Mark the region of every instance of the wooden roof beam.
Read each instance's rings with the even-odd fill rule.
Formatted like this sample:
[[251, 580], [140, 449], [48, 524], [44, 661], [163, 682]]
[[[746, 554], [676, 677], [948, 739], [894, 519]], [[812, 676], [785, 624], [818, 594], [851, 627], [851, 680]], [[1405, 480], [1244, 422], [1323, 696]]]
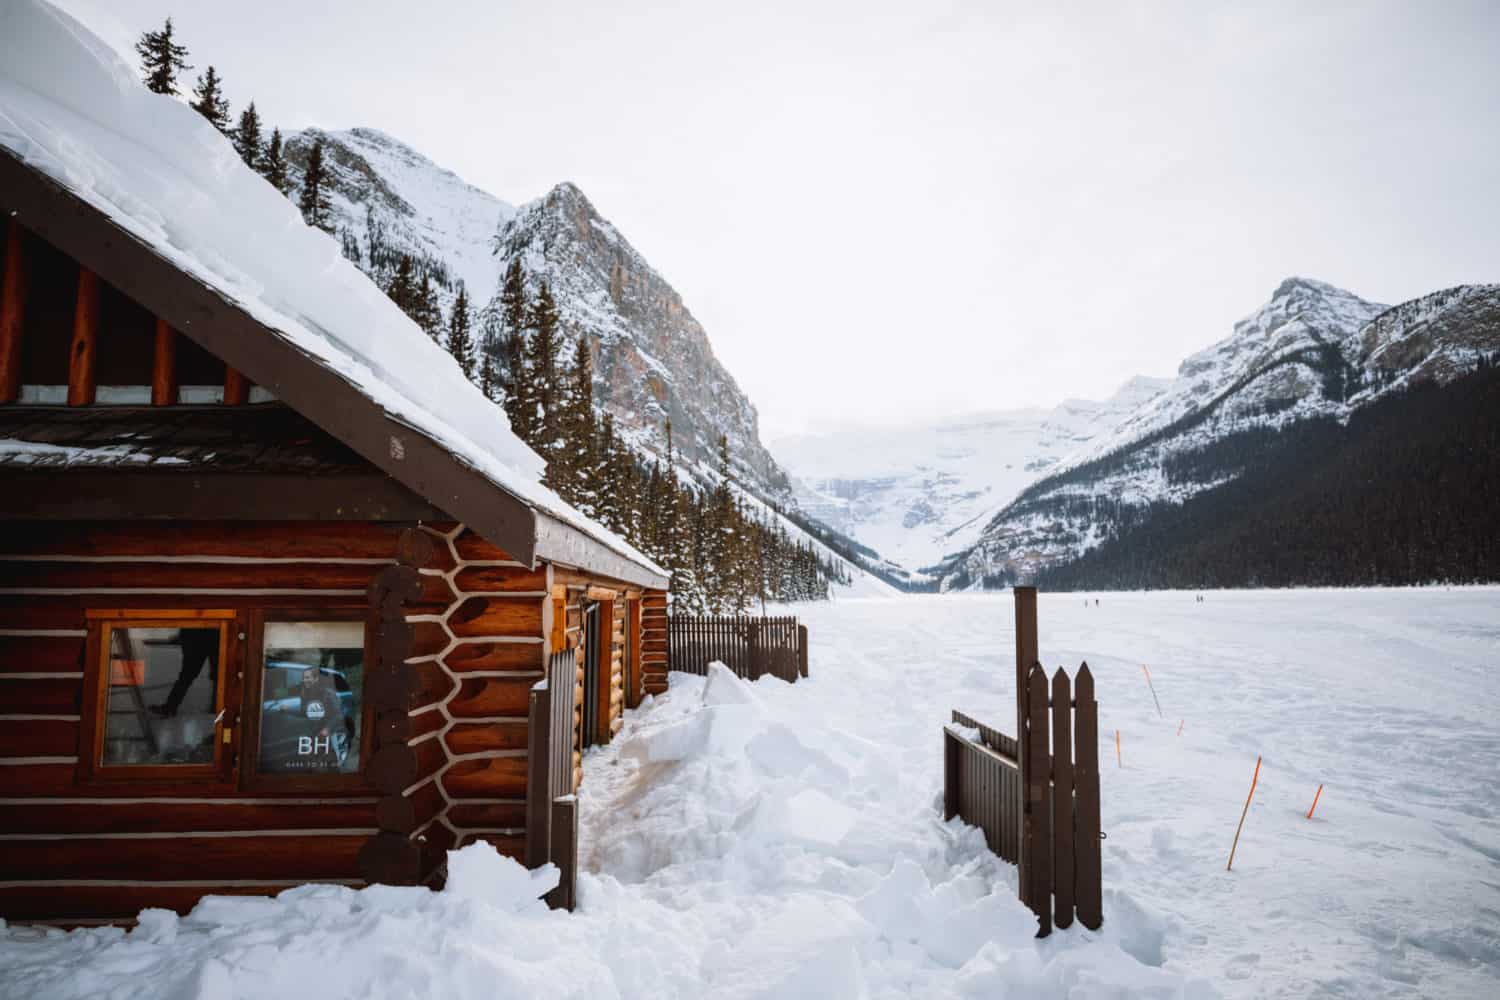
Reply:
[[13, 217], [8, 220], [6, 236], [3, 278], [0, 278], [0, 404], [13, 403], [18, 396], [21, 382], [22, 342], [26, 296], [25, 247], [22, 224]]
[[176, 334], [165, 320], [156, 318], [151, 401], [153, 407], [172, 406], [178, 401], [179, 389], [176, 364]]
[[80, 265], [79, 269], [72, 336], [69, 358], [69, 375], [67, 401], [69, 406], [85, 406], [94, 404], [96, 394], [95, 371], [100, 304], [99, 278], [90, 268]]

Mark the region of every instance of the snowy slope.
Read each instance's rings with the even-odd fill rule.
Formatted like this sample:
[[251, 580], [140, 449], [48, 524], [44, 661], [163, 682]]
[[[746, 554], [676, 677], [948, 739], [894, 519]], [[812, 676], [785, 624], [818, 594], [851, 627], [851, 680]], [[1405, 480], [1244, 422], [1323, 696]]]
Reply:
[[1346, 419], [1350, 411], [1417, 379], [1444, 382], [1500, 350], [1500, 285], [1468, 286], [1435, 293], [1391, 309], [1319, 282], [1292, 277], [1281, 284], [1266, 305], [1235, 325], [1232, 335], [1183, 361], [1176, 380], [1109, 430], [1083, 444], [991, 518], [973, 547], [946, 560], [939, 570], [947, 587], [965, 587], [1027, 577], [1039, 567], [1071, 559], [1106, 540], [1126, 520], [1152, 504], [1177, 503], [1236, 476], [1238, 469], [1206, 463], [1192, 474], [1168, 480], [1163, 462], [1195, 453], [1240, 432], [1258, 428], [1280, 428], [1315, 417]]
[[913, 569], [930, 565], [974, 543], [989, 516], [1054, 467], [1058, 460], [1113, 426], [1168, 385], [1168, 381], [1137, 376], [1106, 401], [1068, 400], [1054, 408], [978, 413], [923, 426], [852, 430], [785, 438], [773, 442], [773, 451], [792, 474], [795, 494], [802, 509], [895, 562]]
[[[0, 928], [0, 996], [45, 1000], [200, 998], [251, 1000], [543, 997], [874, 1000], [988, 998], [1472, 998], [1500, 996], [1500, 888], [1494, 880], [1496, 785], [1477, 779], [1494, 771], [1500, 692], [1492, 682], [1500, 589], [1424, 590], [1252, 592], [1111, 594], [1096, 609], [1067, 594], [1040, 598], [1040, 648], [1048, 664], [1089, 663], [1099, 690], [1104, 924], [1096, 934], [1076, 926], [1036, 941], [1034, 921], [1015, 901], [1015, 869], [986, 851], [979, 831], [941, 818], [941, 727], [955, 706], [1004, 728], [1013, 716], [1012, 672], [995, 654], [1014, 646], [1009, 597], [955, 596], [846, 601], [795, 609], [810, 631], [810, 678], [792, 685], [673, 675], [670, 691], [631, 712], [613, 744], [585, 756], [580, 799], [580, 908], [572, 915], [542, 911], [535, 899], [551, 882], [476, 846], [451, 856], [448, 889], [297, 887], [272, 900], [212, 897], [186, 917], [148, 910], [135, 930]], [[1231, 873], [1224, 865], [1258, 755], [1264, 760]], [[1148, 663], [1164, 712], [1159, 716], [1139, 666]], [[1325, 786], [1313, 820], [1305, 816], [1320, 783]]]
[[[515, 207], [464, 181], [389, 135], [369, 127], [346, 130], [309, 129], [288, 133], [285, 146], [291, 180], [300, 188], [308, 151], [316, 138], [324, 139], [325, 164], [331, 173], [331, 190], [336, 227], [353, 235], [362, 248], [368, 245], [372, 220], [381, 230], [381, 236], [399, 251], [442, 263], [452, 282], [464, 281], [474, 299], [485, 302], [495, 290], [497, 274], [491, 243], [496, 228], [515, 215]], [[444, 290], [451, 297], [453, 286]]]

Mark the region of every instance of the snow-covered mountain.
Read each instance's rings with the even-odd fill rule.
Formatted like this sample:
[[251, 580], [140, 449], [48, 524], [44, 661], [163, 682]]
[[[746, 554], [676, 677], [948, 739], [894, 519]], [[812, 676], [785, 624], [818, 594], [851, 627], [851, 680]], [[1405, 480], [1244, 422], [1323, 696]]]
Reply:
[[664, 420], [672, 418], [676, 451], [689, 461], [715, 456], [719, 434], [726, 434], [738, 470], [759, 495], [786, 502], [788, 480], [760, 441], [757, 410], [715, 356], [707, 335], [672, 287], [572, 183], [560, 183], [544, 196], [518, 208], [468, 183], [391, 136], [374, 129], [312, 130], [290, 133], [285, 142], [292, 180], [299, 187], [311, 144], [320, 137], [331, 174], [334, 227], [362, 268], [373, 273], [381, 264], [371, 256], [411, 254], [432, 277], [445, 310], [462, 281], [477, 308], [494, 301], [506, 265], [519, 257], [526, 270], [531, 294], [546, 279], [559, 306], [564, 358], [571, 357], [578, 337], [587, 337], [593, 349], [596, 401], [614, 415], [621, 430], [639, 446], [661, 451]]
[[566, 357], [571, 355], [578, 336], [586, 337], [594, 350], [595, 394], [638, 445], [660, 451], [664, 421], [671, 419], [676, 450], [687, 461], [714, 459], [719, 434], [726, 435], [737, 473], [764, 496], [786, 501], [788, 481], [760, 440], [757, 410], [715, 355], [706, 333], [679, 295], [573, 183], [561, 183], [502, 223], [495, 238], [497, 274], [514, 258], [522, 261], [532, 291], [546, 279], [558, 303]]
[[1318, 416], [1345, 420], [1352, 411], [1399, 387], [1421, 380], [1447, 381], [1500, 350], [1500, 285], [1465, 286], [1438, 292], [1390, 309], [1320, 282], [1292, 277], [1279, 285], [1268, 304], [1235, 325], [1231, 336], [1183, 361], [1176, 379], [1109, 430], [1090, 439], [991, 518], [974, 544], [933, 569], [946, 589], [1028, 578], [1041, 567], [1065, 562], [1096, 546], [1155, 504], [1178, 503], [1237, 476], [1239, 468], [1221, 461], [1196, 460], [1212, 444], [1257, 428], [1280, 428]]
[[369, 127], [344, 130], [305, 129], [285, 136], [285, 152], [293, 185], [300, 188], [308, 152], [316, 138], [323, 138], [325, 165], [330, 172], [333, 212], [339, 234], [351, 236], [366, 257], [358, 262], [366, 271], [373, 225], [376, 247], [383, 245], [396, 253], [407, 253], [434, 268], [446, 308], [459, 280], [467, 284], [471, 297], [486, 301], [494, 290], [497, 272], [491, 244], [497, 229], [517, 213], [514, 206], [470, 184], [389, 135]]
[[664, 449], [663, 424], [670, 417], [680, 473], [710, 487], [716, 480], [718, 436], [725, 434], [743, 498], [824, 554], [847, 563], [856, 593], [887, 593], [891, 588], [830, 549], [819, 538], [773, 510], [796, 512], [787, 477], [760, 441], [757, 410], [715, 356], [707, 335], [673, 288], [571, 182], [559, 184], [542, 197], [518, 207], [468, 183], [391, 136], [370, 127], [345, 130], [308, 129], [286, 135], [285, 148], [295, 198], [313, 142], [322, 138], [330, 183], [334, 228], [349, 257], [378, 282], [401, 254], [410, 255], [431, 280], [445, 311], [462, 283], [482, 316], [496, 311], [500, 279], [511, 259], [521, 259], [532, 295], [546, 279], [558, 305], [564, 357], [571, 358], [578, 337], [586, 337], [593, 351], [596, 404], [614, 415], [620, 434], [639, 448], [660, 454]]
[[1072, 398], [1054, 408], [982, 412], [915, 427], [857, 429], [784, 438], [772, 443], [776, 455], [789, 469], [800, 508], [878, 552], [882, 557], [909, 568], [928, 566], [975, 543], [988, 518], [1063, 458], [1115, 425], [1170, 385], [1170, 380], [1135, 377], [1104, 403]]

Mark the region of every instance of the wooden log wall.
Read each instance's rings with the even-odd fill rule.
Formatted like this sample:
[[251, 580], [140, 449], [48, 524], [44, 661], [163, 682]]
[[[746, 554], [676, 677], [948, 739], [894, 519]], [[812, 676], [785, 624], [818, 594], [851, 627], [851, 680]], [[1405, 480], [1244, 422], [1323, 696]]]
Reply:
[[433, 767], [419, 774], [405, 794], [426, 804], [425, 821], [415, 826], [410, 836], [423, 847], [423, 869], [434, 881], [442, 879], [446, 850], [481, 839], [520, 861], [525, 853], [528, 709], [530, 688], [542, 678], [549, 622], [550, 567], [530, 568], [461, 525], [432, 533], [437, 552], [433, 564], [420, 572], [443, 583], [441, 599], [409, 609], [405, 619], [414, 634], [409, 665], [416, 679], [410, 714], [414, 749], [428, 748]]
[[[22, 920], [131, 917], [144, 906], [188, 907], [207, 892], [273, 892], [308, 879], [347, 884], [441, 882], [448, 849], [482, 838], [518, 860], [525, 854], [528, 702], [550, 648], [581, 643], [581, 606], [592, 599], [608, 606], [607, 739], [620, 729], [625, 698], [623, 670], [631, 599], [649, 616], [651, 596], [543, 566], [532, 570], [460, 525], [254, 522], [6, 523], [0, 524], [0, 842], [0, 917]], [[78, 783], [88, 609], [237, 609], [231, 631], [242, 638], [254, 608], [377, 612], [365, 697], [374, 709], [374, 746], [362, 791], [341, 793], [245, 792], [234, 760], [232, 778], [206, 783]], [[239, 685], [248, 643], [232, 639], [223, 682]], [[577, 787], [582, 761], [575, 742], [569, 790]], [[236, 686], [225, 700], [253, 709]], [[641, 658], [649, 679], [650, 652]]]
[[646, 590], [642, 598], [642, 646], [641, 661], [644, 693], [659, 694], [667, 691], [668, 656], [668, 605], [666, 591]]
[[82, 733], [88, 608], [233, 608], [240, 614], [231, 624], [230, 660], [220, 668], [230, 704], [240, 704], [248, 612], [258, 607], [365, 611], [370, 580], [395, 561], [401, 525], [358, 523], [182, 523], [0, 522], [0, 889], [0, 916], [10, 919], [127, 918], [148, 905], [185, 910], [206, 892], [271, 893], [306, 879], [361, 885], [359, 852], [377, 829], [375, 791], [283, 793], [242, 790], [236, 757], [229, 760], [228, 780], [78, 783]]
[[[640, 644], [641, 634], [639, 627], [632, 628], [631, 606], [641, 607], [643, 592], [616, 582], [566, 569], [555, 569], [549, 605], [548, 651], [577, 650], [575, 695], [574, 789], [582, 780], [582, 751], [585, 746], [608, 744], [623, 726], [623, 714], [628, 702], [626, 667], [633, 644]], [[592, 691], [585, 690], [585, 610], [591, 603], [599, 606], [600, 637], [598, 687]], [[598, 729], [586, 738], [583, 732], [584, 700], [588, 697], [598, 708]]]

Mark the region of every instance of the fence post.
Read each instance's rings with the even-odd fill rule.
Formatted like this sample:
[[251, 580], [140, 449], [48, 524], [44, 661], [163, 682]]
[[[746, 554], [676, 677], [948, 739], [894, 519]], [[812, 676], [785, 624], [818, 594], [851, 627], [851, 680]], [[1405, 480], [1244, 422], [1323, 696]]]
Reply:
[[944, 819], [949, 820], [960, 814], [961, 806], [960, 769], [961, 765], [960, 756], [963, 750], [959, 740], [948, 728], [944, 726]]
[[560, 884], [545, 897], [548, 906], [554, 909], [565, 909], [571, 911], [576, 908], [576, 894], [578, 827], [577, 800], [575, 796], [570, 795], [555, 798], [551, 804], [552, 815], [551, 832], [551, 860], [560, 869]]
[[746, 650], [748, 655], [748, 677], [753, 681], [757, 680], [767, 672], [766, 637], [767, 632], [765, 619], [757, 620], [749, 618], [743, 619]]
[[1023, 752], [1026, 760], [1024, 826], [1022, 855], [1027, 883], [1027, 904], [1039, 919], [1039, 936], [1047, 936], [1052, 928], [1051, 830], [1048, 719], [1048, 695], [1046, 674], [1038, 663], [1033, 666], [1027, 679], [1027, 727]]
[[1072, 700], [1067, 672], [1059, 668], [1052, 680], [1053, 804], [1052, 817], [1054, 838], [1053, 869], [1056, 927], [1067, 928], [1072, 924], [1074, 915], [1075, 860], [1074, 855], [1075, 830], [1074, 781], [1072, 735]]
[[1101, 824], [1098, 753], [1098, 710], [1093, 677], [1085, 662], [1077, 675], [1074, 693], [1077, 709], [1075, 732], [1075, 791], [1077, 802], [1077, 817], [1075, 841], [1076, 889], [1076, 906], [1079, 921], [1090, 930], [1097, 929], [1102, 923]]
[[809, 676], [808, 630], [806, 626], [798, 624], [797, 628], [798, 634], [798, 671], [801, 677], [805, 678]]
[[1014, 600], [1014, 622], [1016, 645], [1016, 662], [1015, 679], [1017, 759], [1019, 771], [1013, 810], [1023, 828], [1017, 830], [1019, 892], [1022, 903], [1030, 903], [1030, 860], [1028, 856], [1028, 839], [1024, 826], [1029, 810], [1026, 799], [1028, 785], [1027, 690], [1028, 671], [1038, 658], [1036, 611], [1036, 592], [1034, 587], [1015, 586], [1013, 590]]
[[527, 760], [525, 865], [530, 869], [546, 863], [550, 846], [551, 794], [552, 728], [550, 679], [548, 687], [533, 687], [529, 694], [528, 717]]
[[1016, 651], [1016, 675], [1017, 731], [1018, 739], [1024, 740], [1026, 709], [1026, 690], [1028, 674], [1033, 665], [1039, 662], [1036, 587], [1017, 586], [1013, 588], [1014, 598]]

